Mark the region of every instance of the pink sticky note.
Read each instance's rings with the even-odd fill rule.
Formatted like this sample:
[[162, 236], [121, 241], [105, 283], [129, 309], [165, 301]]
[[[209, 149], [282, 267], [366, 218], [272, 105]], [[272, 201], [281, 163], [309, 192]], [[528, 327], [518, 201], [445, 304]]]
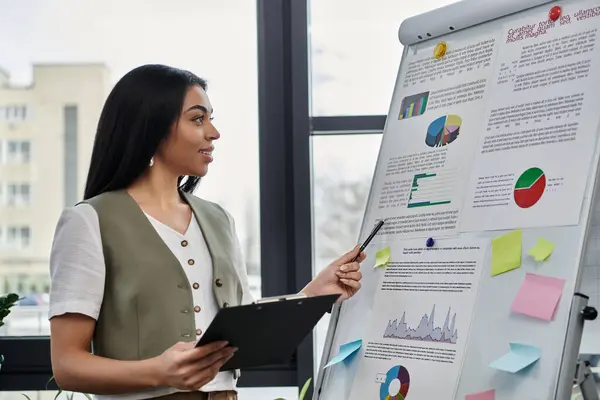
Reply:
[[495, 400], [495, 390], [490, 390], [486, 391], [472, 394], [469, 394], [465, 396], [465, 400]]
[[527, 273], [525, 280], [511, 306], [511, 311], [532, 317], [542, 319], [548, 321], [552, 320], [556, 311], [559, 300], [560, 300], [565, 283], [564, 279], [554, 278], [531, 273]]

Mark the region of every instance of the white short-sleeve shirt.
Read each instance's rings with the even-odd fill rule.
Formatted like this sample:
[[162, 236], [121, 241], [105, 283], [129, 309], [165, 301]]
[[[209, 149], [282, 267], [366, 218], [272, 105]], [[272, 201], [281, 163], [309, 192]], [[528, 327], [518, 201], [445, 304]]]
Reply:
[[[86, 315], [97, 320], [103, 300], [105, 273], [105, 265], [98, 216], [94, 208], [87, 204], [80, 204], [63, 210], [56, 229], [50, 260], [51, 284], [49, 318], [67, 313], [77, 313]], [[213, 278], [211, 256], [196, 218], [192, 217], [188, 229], [183, 235], [148, 215], [149, 220], [159, 235], [180, 262], [188, 278], [193, 293], [195, 323], [198, 339], [208, 327], [218, 311], [218, 306], [211, 286]], [[177, 392], [175, 388], [161, 388], [156, 390], [126, 394], [117, 396], [95, 396], [100, 400], [138, 400], [162, 396]], [[201, 391], [208, 392], [235, 389], [236, 381], [232, 372], [228, 371], [219, 373], [213, 381], [203, 387]], [[244, 293], [243, 304], [252, 302], [244, 270], [241, 274]], [[233, 219], [229, 215], [236, 242], [236, 263], [243, 263], [243, 257], [235, 231]], [[193, 259], [197, 262], [192, 266], [188, 265], [188, 259]], [[189, 243], [186, 247], [180, 246], [183, 239]]]

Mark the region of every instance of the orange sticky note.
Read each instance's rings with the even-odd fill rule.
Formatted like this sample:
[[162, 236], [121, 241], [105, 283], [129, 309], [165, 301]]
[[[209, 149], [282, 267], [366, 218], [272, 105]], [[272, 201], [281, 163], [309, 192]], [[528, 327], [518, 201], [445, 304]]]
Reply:
[[511, 306], [511, 311], [547, 321], [552, 321], [565, 284], [565, 280], [531, 273], [527, 273], [524, 281]]
[[495, 390], [490, 390], [486, 391], [472, 394], [469, 394], [465, 396], [465, 400], [495, 400]]

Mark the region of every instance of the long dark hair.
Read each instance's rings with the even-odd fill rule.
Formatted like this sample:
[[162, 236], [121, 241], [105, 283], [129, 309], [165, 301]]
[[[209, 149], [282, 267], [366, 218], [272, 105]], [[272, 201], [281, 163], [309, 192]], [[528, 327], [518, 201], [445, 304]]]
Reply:
[[[100, 117], [94, 142], [84, 195], [86, 200], [105, 192], [127, 188], [143, 174], [161, 142], [168, 137], [172, 125], [179, 117], [186, 92], [190, 86], [199, 85], [206, 91], [206, 81], [190, 72], [163, 65], [152, 64], [138, 67], [129, 72], [120, 79], [110, 93], [105, 103]], [[199, 177], [188, 176], [179, 178], [179, 186], [182, 191], [192, 193], [200, 181]]]

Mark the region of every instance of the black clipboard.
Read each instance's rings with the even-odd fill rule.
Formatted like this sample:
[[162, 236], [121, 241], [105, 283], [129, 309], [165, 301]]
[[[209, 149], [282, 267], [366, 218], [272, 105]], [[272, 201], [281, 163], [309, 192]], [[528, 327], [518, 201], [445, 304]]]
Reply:
[[253, 304], [220, 309], [203, 336], [197, 341], [196, 346], [206, 345], [212, 342], [224, 340], [229, 342], [229, 346], [238, 347], [237, 351], [232, 358], [221, 367], [221, 371], [281, 364], [287, 363], [301, 342], [313, 329], [323, 315], [331, 309], [340, 294], [306, 297], [292, 296], [259, 300]]

